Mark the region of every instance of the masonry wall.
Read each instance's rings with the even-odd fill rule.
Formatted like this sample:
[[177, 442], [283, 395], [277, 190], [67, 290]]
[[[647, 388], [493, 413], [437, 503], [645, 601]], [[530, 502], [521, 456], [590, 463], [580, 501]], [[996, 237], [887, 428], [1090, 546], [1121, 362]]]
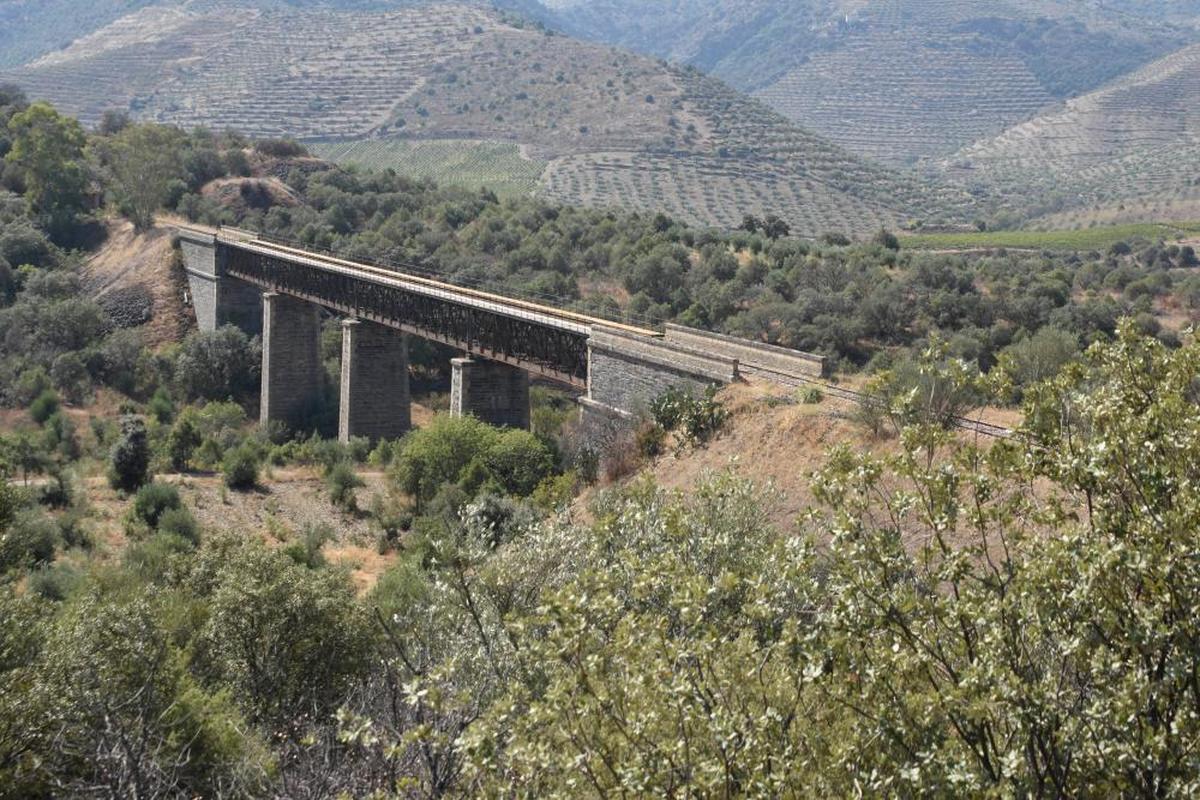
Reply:
[[588, 400], [593, 414], [604, 409], [626, 415], [642, 413], [652, 400], [674, 386], [699, 391], [711, 386], [729, 384], [738, 379], [738, 363], [736, 359], [715, 355], [664, 341], [596, 328], [589, 340], [589, 385]]
[[708, 332], [668, 323], [665, 327], [666, 341], [737, 359], [742, 367], [765, 370], [787, 376], [822, 377], [826, 370], [826, 359], [820, 356], [767, 344], [740, 339], [722, 334]]
[[215, 237], [180, 233], [179, 242], [193, 307], [195, 312], [199, 329], [203, 331], [211, 331], [219, 327], [217, 319], [218, 299], [218, 283], [219, 279], [216, 258], [217, 251]]
[[203, 331], [211, 331], [228, 324], [235, 325], [252, 336], [261, 332], [263, 314], [260, 289], [252, 285], [224, 275], [223, 250], [212, 235], [181, 230], [178, 240], [188, 281], [189, 290], [199, 329]]

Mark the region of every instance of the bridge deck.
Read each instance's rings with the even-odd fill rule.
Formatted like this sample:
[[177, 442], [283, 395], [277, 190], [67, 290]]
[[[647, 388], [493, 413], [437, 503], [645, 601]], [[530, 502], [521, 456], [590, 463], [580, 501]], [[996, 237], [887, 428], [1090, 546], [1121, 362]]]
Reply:
[[265, 255], [301, 263], [327, 271], [356, 277], [370, 282], [396, 286], [410, 292], [449, 301], [586, 336], [594, 326], [620, 330], [635, 335], [661, 339], [660, 332], [503, 295], [469, 288], [450, 283], [328, 255], [315, 253], [262, 239], [255, 233], [233, 229], [215, 229], [192, 225], [175, 225], [181, 229], [212, 236], [222, 243]]

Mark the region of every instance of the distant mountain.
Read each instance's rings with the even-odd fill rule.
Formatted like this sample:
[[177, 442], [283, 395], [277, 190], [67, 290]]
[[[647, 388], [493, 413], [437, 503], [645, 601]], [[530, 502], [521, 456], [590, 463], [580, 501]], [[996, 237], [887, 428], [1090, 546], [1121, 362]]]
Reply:
[[787, 121], [767, 107], [694, 70], [668, 66], [650, 58], [548, 32], [475, 3], [426, 3], [385, 12], [287, 8], [274, 4], [195, 3], [147, 7], [30, 64], [0, 75], [92, 123], [108, 108], [129, 109], [142, 118], [188, 126], [236, 129], [255, 136], [292, 136], [314, 140], [402, 137], [410, 140], [507, 141], [521, 145], [534, 160], [547, 163], [537, 191], [559, 201], [663, 211], [690, 222], [730, 228], [747, 214], [784, 216], [796, 232], [814, 235], [830, 230], [862, 233], [914, 219], [960, 218], [970, 213], [965, 193], [940, 189], [909, 175], [876, 166]]
[[1040, 209], [1044, 213], [1074, 212], [1078, 218], [1125, 219], [1178, 216], [1171, 206], [1182, 206], [1189, 217], [1200, 214], [1200, 105], [1200, 45], [1194, 45], [1153, 63], [1096, 92], [1070, 101], [1063, 107], [963, 149], [943, 164], [948, 175], [966, 183], [1001, 189], [1014, 209]]
[[1195, 40], [1195, 32], [1166, 22], [1177, 15], [1151, 13], [1152, 6], [1179, 6], [1184, 15], [1198, 3], [1125, 0], [1123, 9], [1104, 3], [1072, 0], [581, 0], [500, 0], [572, 35], [606, 42], [699, 67], [764, 100], [787, 117], [859, 153], [897, 164], [941, 156], [1021, 121], [1062, 100], [1096, 88]]
[[[0, 0], [0, 68], [14, 67], [69, 46], [76, 39], [86, 36], [131, 13], [150, 7], [183, 8], [197, 10], [218, 6], [222, 0]], [[298, 8], [324, 7], [336, 10], [379, 10], [421, 4], [430, 0], [241, 0], [236, 3], [226, 1], [225, 5], [236, 5], [245, 9]]]

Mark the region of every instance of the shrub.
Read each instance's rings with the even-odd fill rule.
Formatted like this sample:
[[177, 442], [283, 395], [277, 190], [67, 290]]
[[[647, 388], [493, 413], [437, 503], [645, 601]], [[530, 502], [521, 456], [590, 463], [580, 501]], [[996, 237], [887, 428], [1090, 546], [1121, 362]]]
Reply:
[[280, 726], [330, 715], [345, 699], [345, 691], [362, 676], [371, 652], [371, 624], [356, 598], [354, 588], [347, 576], [339, 571], [301, 568], [288, 556], [259, 544], [222, 538], [210, 542], [199, 554], [196, 572], [207, 576], [205, 592], [210, 608], [197, 642], [204, 659], [203, 669], [229, 688], [254, 720]]
[[161, 424], [166, 424], [170, 423], [175, 413], [174, 403], [172, 401], [169, 394], [164, 388], [160, 387], [155, 393], [147, 405], [147, 412]]
[[168, 436], [166, 445], [168, 458], [173, 469], [177, 471], [184, 471], [189, 467], [193, 455], [202, 442], [199, 430], [193, 420], [193, 416], [185, 412], [176, 421], [172, 427]]
[[658, 424], [653, 422], [647, 422], [638, 427], [635, 440], [637, 453], [646, 458], [654, 458], [662, 453], [667, 432]]
[[52, 389], [46, 389], [39, 394], [29, 406], [30, 416], [39, 424], [44, 424], [60, 410], [60, 401], [56, 392]]
[[144, 540], [134, 543], [126, 550], [123, 560], [126, 566], [132, 570], [145, 581], [154, 582], [158, 581], [168, 574], [172, 563], [178, 556], [191, 553], [194, 549], [194, 543], [173, 533], [159, 532]]
[[175, 366], [175, 381], [180, 397], [187, 400], [211, 400], [218, 401], [250, 395], [256, 387], [261, 358], [258, 350], [244, 332], [233, 326], [225, 326], [213, 332], [199, 332], [189, 335], [180, 347]]
[[357, 511], [356, 489], [361, 488], [365, 485], [349, 463], [342, 462], [335, 465], [327, 473], [326, 482], [333, 505], [349, 512]]
[[652, 401], [650, 410], [655, 423], [665, 431], [680, 433], [684, 444], [698, 444], [706, 441], [721, 428], [729, 414], [715, 398], [716, 387], [708, 387], [702, 396], [697, 397], [688, 389], [673, 387]]
[[483, 463], [490, 478], [494, 480], [505, 493], [520, 497], [528, 497], [554, 470], [554, 456], [548, 447], [533, 434], [523, 430], [509, 429], [501, 432], [483, 455]]
[[811, 387], [802, 391], [799, 396], [800, 402], [807, 405], [813, 405], [820, 404], [824, 399], [824, 394], [818, 387]]
[[193, 515], [186, 508], [175, 508], [164, 511], [158, 521], [157, 529], [160, 533], [174, 536], [190, 543], [194, 546], [199, 544], [200, 538], [199, 526]]
[[44, 423], [44, 433], [47, 449], [54, 450], [66, 461], [75, 461], [80, 457], [81, 451], [74, 422], [67, 415], [60, 411], [50, 416]]
[[324, 525], [316, 525], [308, 524], [304, 528], [300, 539], [284, 548], [284, 552], [296, 563], [309, 569], [319, 569], [326, 564], [322, 550], [326, 542], [335, 539], [332, 529]]
[[135, 500], [133, 510], [136, 517], [144, 522], [150, 529], [157, 529], [161, 519], [166, 512], [182, 509], [182, 502], [177, 489], [169, 484], [155, 482], [145, 485], [138, 490]]
[[278, 158], [292, 158], [306, 156], [307, 152], [304, 146], [294, 140], [275, 138], [256, 141], [254, 145], [255, 151], [266, 156]]
[[43, 393], [53, 389], [53, 384], [45, 370], [39, 366], [21, 372], [13, 386], [5, 390], [9, 400], [17, 406], [28, 406]]
[[29, 576], [29, 590], [43, 599], [55, 602], [61, 602], [67, 599], [81, 582], [81, 576], [78, 570], [67, 564], [56, 564], [41, 567]]
[[50, 518], [40, 511], [27, 511], [15, 517], [8, 527], [7, 532], [0, 536], [0, 575], [10, 571], [53, 562], [58, 539], [56, 526]]
[[51, 379], [55, 387], [73, 404], [79, 404], [85, 401], [92, 392], [92, 380], [85, 364], [78, 354], [74, 352], [68, 352], [60, 355], [53, 361], [50, 372]]
[[230, 488], [241, 491], [246, 491], [252, 489], [257, 485], [259, 474], [260, 462], [258, 452], [252, 447], [246, 443], [226, 453], [222, 461], [222, 471], [225, 484]]
[[433, 498], [444, 484], [457, 482], [469, 464], [489, 447], [498, 435], [498, 431], [471, 417], [457, 418], [441, 415], [428, 426], [412, 433], [403, 441], [402, 451], [395, 460], [392, 474], [400, 489], [415, 499], [419, 508]]
[[140, 418], [127, 414], [121, 421], [121, 434], [112, 452], [110, 460], [109, 480], [114, 489], [129, 492], [135, 491], [147, 482], [150, 462], [150, 452], [145, 425]]

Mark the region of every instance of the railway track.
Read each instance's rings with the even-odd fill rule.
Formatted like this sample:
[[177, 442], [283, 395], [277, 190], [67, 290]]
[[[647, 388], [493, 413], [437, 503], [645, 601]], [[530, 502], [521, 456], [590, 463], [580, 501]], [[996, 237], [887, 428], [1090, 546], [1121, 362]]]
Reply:
[[[798, 388], [815, 387], [821, 390], [824, 394], [861, 405], [873, 404], [878, 402], [864, 393], [842, 387], [822, 379], [811, 377], [780, 373], [765, 369], [742, 366], [739, 371], [748, 376], [761, 378], [782, 385]], [[958, 429], [997, 439], [1009, 439], [1016, 437], [1016, 432], [1009, 428], [961, 416], [952, 418], [951, 424]]]

